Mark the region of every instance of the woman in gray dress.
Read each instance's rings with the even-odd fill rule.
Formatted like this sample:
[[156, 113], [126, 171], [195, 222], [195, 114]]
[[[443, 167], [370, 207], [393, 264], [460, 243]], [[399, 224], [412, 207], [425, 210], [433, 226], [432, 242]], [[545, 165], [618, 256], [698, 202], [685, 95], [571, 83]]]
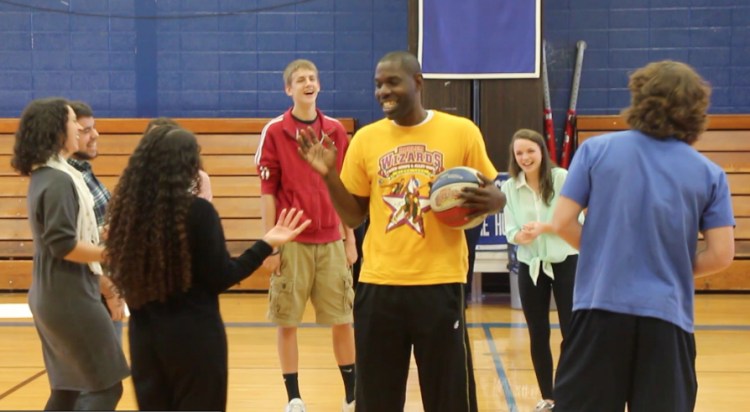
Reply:
[[65, 99], [48, 98], [32, 101], [23, 112], [16, 135], [12, 167], [23, 176], [31, 176], [27, 196], [28, 214], [34, 240], [33, 281], [29, 294], [29, 303], [42, 344], [44, 360], [52, 392], [44, 410], [72, 410], [81, 391], [101, 393], [102, 402], [94, 407], [99, 410], [114, 410], [122, 394], [122, 380], [130, 376], [129, 368], [108, 313], [100, 301], [101, 294], [114, 298], [113, 293], [100, 285], [101, 267], [98, 262], [102, 260], [103, 248], [99, 246], [99, 235], [93, 209], [93, 198], [80, 173], [67, 163], [67, 158], [78, 149], [78, 134], [80, 130], [75, 114]]

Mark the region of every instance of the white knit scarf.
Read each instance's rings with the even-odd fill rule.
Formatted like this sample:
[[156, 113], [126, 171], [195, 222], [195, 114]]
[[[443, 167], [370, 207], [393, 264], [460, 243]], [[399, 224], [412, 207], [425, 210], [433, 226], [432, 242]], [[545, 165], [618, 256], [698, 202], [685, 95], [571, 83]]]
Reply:
[[[76, 236], [79, 241], [99, 246], [99, 233], [94, 210], [94, 199], [82, 175], [79, 171], [69, 164], [58, 154], [51, 157], [45, 165], [49, 167], [63, 172], [69, 175], [72, 179], [76, 189], [79, 205], [76, 229]], [[100, 275], [104, 274], [100, 262], [89, 262], [88, 264], [93, 273]]]

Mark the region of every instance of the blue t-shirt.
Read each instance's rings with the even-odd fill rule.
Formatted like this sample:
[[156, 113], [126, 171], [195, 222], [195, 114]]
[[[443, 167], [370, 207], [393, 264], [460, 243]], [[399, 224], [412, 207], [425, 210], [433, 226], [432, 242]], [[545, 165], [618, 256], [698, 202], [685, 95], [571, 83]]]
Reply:
[[713, 228], [735, 225], [730, 192], [724, 171], [686, 143], [673, 138], [661, 142], [638, 131], [631, 130], [598, 136], [584, 142], [576, 152], [561, 194], [573, 200], [588, 210], [583, 228], [575, 285], [573, 310], [598, 309], [631, 315], [657, 318], [670, 322], [692, 334], [694, 325], [694, 288], [693, 265], [699, 232]]

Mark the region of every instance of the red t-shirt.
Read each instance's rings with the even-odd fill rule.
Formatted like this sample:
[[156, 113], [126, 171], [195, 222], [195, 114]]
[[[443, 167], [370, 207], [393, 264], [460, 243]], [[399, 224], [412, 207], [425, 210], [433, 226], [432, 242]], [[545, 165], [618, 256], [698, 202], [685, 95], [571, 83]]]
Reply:
[[319, 244], [341, 240], [340, 225], [341, 221], [331, 202], [327, 189], [320, 175], [298, 155], [298, 130], [312, 127], [318, 137], [321, 138], [321, 130], [325, 132], [334, 143], [338, 150], [337, 168], [340, 173], [349, 141], [346, 131], [338, 120], [326, 116], [318, 109], [316, 121], [311, 123], [299, 121], [293, 117], [290, 109], [282, 115], [270, 121], [263, 129], [255, 158], [255, 162], [261, 182], [261, 193], [275, 195], [277, 220], [283, 208], [289, 210], [293, 207], [304, 212], [301, 222], [311, 218], [311, 224], [294, 240], [298, 242]]

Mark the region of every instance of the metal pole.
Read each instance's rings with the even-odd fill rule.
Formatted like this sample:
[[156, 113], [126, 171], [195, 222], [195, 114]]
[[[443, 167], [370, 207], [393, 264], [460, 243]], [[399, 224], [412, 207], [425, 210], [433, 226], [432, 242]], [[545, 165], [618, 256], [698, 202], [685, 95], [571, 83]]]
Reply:
[[[475, 79], [472, 82], [472, 120], [479, 128], [480, 124], [480, 81]], [[473, 279], [471, 287], [471, 303], [482, 303], [482, 272], [473, 272]], [[476, 265], [476, 259], [475, 261], [475, 267]]]

